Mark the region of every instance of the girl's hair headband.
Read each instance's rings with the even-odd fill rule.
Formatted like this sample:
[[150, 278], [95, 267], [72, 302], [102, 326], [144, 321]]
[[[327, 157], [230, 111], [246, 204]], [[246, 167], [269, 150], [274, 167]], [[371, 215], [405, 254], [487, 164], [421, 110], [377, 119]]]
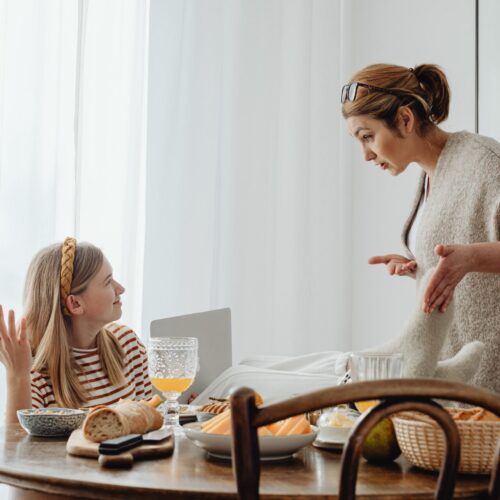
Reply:
[[63, 314], [67, 316], [72, 316], [66, 306], [66, 300], [71, 290], [72, 281], [73, 277], [74, 261], [77, 243], [75, 238], [67, 237], [64, 241], [62, 245], [61, 270], [60, 273], [60, 297]]

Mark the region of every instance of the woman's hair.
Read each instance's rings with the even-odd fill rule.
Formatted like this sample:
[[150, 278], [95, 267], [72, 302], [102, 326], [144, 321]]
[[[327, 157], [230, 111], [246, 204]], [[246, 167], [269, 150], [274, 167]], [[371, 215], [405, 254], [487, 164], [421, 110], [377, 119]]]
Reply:
[[344, 118], [362, 115], [367, 115], [375, 119], [383, 121], [389, 128], [399, 133], [397, 121], [397, 111], [402, 106], [408, 106], [416, 116], [418, 133], [423, 134], [429, 126], [443, 122], [448, 117], [450, 97], [450, 90], [446, 76], [439, 66], [432, 64], [424, 64], [411, 68], [396, 65], [382, 64], [375, 64], [366, 67], [358, 72], [351, 78], [351, 82], [359, 82], [390, 90], [397, 95], [358, 86], [356, 100], [344, 102], [342, 108]]
[[[34, 358], [33, 369], [49, 377], [57, 404], [66, 407], [78, 407], [87, 401], [87, 394], [78, 378], [77, 367], [72, 357], [68, 339], [72, 326], [71, 316], [61, 298], [61, 265], [63, 252], [61, 243], [43, 249], [36, 254], [29, 267], [24, 288], [24, 303], [27, 328]], [[103, 264], [104, 258], [102, 251], [93, 245], [86, 243], [78, 243], [74, 257], [70, 294], [80, 294], [84, 292], [90, 281], [98, 272]], [[116, 337], [104, 327], [97, 335], [97, 346], [102, 368], [112, 384], [116, 385], [123, 383], [124, 353]]]

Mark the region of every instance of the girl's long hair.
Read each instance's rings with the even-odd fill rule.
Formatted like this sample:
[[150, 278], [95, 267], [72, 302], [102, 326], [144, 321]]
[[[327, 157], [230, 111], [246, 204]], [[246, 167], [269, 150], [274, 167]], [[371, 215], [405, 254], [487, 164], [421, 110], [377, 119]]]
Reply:
[[[32, 369], [49, 378], [57, 405], [65, 407], [79, 407], [88, 401], [88, 396], [78, 378], [78, 368], [72, 356], [68, 340], [72, 325], [70, 317], [63, 315], [60, 296], [60, 274], [62, 251], [62, 244], [56, 244], [43, 249], [35, 255], [29, 267], [24, 288], [24, 312], [27, 322], [27, 328], [34, 359]], [[104, 258], [102, 251], [93, 245], [86, 243], [79, 243], [76, 249], [72, 282], [70, 294], [80, 294], [84, 292], [89, 282], [98, 272], [103, 264]], [[116, 337], [104, 327], [97, 335], [97, 347], [103, 371], [114, 386], [124, 383], [124, 353]]]

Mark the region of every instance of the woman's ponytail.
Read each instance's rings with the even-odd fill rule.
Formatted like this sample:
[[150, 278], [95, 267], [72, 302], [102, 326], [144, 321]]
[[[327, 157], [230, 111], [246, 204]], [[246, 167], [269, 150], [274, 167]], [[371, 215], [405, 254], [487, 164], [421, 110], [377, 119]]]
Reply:
[[439, 66], [432, 64], [423, 64], [415, 67], [413, 71], [419, 83], [426, 95], [430, 109], [429, 116], [430, 121], [437, 125], [447, 119], [449, 113], [450, 91], [446, 76]]

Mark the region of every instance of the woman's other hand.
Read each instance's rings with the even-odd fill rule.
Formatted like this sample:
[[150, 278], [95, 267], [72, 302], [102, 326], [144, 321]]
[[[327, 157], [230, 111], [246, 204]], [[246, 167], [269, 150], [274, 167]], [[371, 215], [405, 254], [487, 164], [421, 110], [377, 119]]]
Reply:
[[31, 350], [26, 330], [26, 320], [23, 318], [20, 323], [18, 332], [16, 328], [14, 311], [9, 311], [7, 323], [6, 323], [2, 306], [0, 304], [0, 360], [4, 365], [6, 369], [8, 377], [29, 377], [31, 368], [32, 359]]
[[369, 264], [385, 264], [390, 275], [409, 276], [415, 279], [417, 264], [415, 260], [411, 260], [401, 255], [395, 254], [389, 254], [387, 255], [370, 257], [368, 261]]
[[453, 297], [454, 290], [458, 284], [470, 270], [470, 266], [473, 260], [472, 250], [472, 246], [468, 245], [437, 245], [435, 248], [436, 255], [440, 257], [438, 264], [431, 278], [424, 294], [423, 311], [430, 314], [437, 306], [441, 312], [445, 312]]

